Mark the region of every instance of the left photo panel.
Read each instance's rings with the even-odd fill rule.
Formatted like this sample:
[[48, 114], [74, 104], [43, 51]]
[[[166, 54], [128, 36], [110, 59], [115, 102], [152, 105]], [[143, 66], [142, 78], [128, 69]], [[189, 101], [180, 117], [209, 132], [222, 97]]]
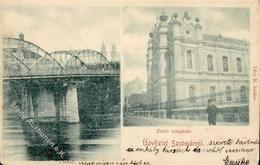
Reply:
[[3, 143], [3, 160], [14, 160], [18, 161], [33, 160], [120, 160], [120, 122], [120, 106], [120, 7], [115, 7], [72, 5], [24, 5], [2, 5], [1, 10], [2, 22], [2, 54], [1, 58], [3, 67], [2, 83], [3, 97], [2, 103]]

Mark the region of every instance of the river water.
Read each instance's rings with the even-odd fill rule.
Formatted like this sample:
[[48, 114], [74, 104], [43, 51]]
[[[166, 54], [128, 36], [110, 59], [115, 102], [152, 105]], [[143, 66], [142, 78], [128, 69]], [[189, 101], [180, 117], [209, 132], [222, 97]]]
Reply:
[[24, 121], [16, 114], [4, 107], [3, 120], [3, 128], [4, 158], [10, 160], [116, 160], [120, 159], [120, 127], [116, 126], [101, 128], [97, 127], [93, 128], [89, 128], [88, 123], [71, 124], [59, 122], [51, 122], [37, 123], [37, 126], [43, 130], [44, 132], [59, 149], [59, 151], [55, 151], [54, 148], [47, 144], [44, 139]]

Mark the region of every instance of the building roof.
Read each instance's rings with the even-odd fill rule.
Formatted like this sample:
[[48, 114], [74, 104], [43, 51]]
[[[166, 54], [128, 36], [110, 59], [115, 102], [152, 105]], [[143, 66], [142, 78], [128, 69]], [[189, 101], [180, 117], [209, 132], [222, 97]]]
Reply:
[[221, 36], [223, 35], [215, 35], [207, 34], [203, 34], [203, 40], [207, 41], [220, 42], [233, 44], [242, 45], [248, 44], [249, 43], [245, 40], [241, 40], [227, 37], [225, 37]]

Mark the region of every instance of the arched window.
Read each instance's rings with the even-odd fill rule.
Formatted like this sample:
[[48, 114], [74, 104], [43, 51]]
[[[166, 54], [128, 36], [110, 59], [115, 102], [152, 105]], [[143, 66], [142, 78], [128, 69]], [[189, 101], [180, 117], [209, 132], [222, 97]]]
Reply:
[[194, 86], [190, 86], [188, 90], [189, 100], [192, 104], [193, 103], [195, 102], [195, 87]]
[[222, 57], [223, 66], [223, 70], [224, 72], [228, 72], [228, 58], [225, 56]]
[[243, 102], [247, 101], [247, 92], [246, 85], [245, 87], [244, 85], [240, 87], [240, 100]]
[[207, 58], [208, 67], [208, 71], [213, 71], [213, 59], [212, 55], [208, 55]]
[[228, 86], [226, 88], [226, 99], [227, 101], [231, 101], [232, 99], [231, 92], [231, 88], [232, 87]]
[[216, 88], [213, 86], [211, 86], [210, 89], [210, 97], [212, 100], [216, 100]]
[[238, 72], [242, 72], [241, 59], [242, 58], [238, 58], [236, 59], [237, 63], [237, 70]]
[[187, 67], [188, 69], [192, 69], [193, 67], [192, 54], [191, 50], [188, 50], [187, 53]]

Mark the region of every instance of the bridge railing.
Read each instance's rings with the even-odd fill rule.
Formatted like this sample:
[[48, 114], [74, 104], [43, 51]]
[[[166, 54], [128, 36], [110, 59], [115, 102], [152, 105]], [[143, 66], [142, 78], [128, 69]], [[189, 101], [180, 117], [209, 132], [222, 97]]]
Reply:
[[43, 65], [39, 65], [36, 67], [29, 70], [21, 67], [21, 66], [15, 63], [8, 63], [10, 64], [6, 64], [4, 71], [4, 77], [13, 77], [40, 76], [49, 76], [53, 75], [62, 76], [77, 75], [81, 75], [96, 74], [94, 75], [103, 74], [119, 74], [119, 64], [117, 65], [112, 65], [112, 67], [107, 67], [106, 65], [108, 64], [102, 64], [90, 65], [86, 67], [74, 66], [66, 67], [65, 70], [58, 67], [54, 65], [47, 65], [49, 64]]

